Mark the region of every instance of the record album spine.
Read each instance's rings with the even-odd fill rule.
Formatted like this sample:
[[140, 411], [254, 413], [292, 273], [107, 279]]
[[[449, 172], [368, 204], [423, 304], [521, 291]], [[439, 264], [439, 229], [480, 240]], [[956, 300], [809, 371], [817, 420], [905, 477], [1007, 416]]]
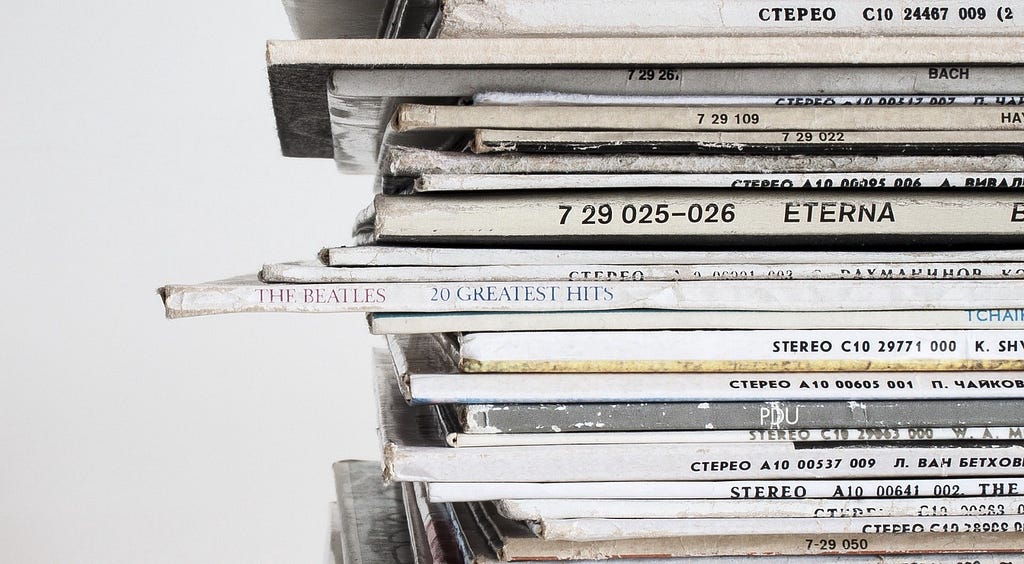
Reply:
[[795, 172], [838, 173], [891, 172], [980, 171], [1010, 173], [1024, 171], [1024, 157], [1017, 155], [979, 156], [849, 156], [825, 158], [820, 156], [656, 155], [637, 153], [626, 155], [521, 154], [513, 153], [482, 155], [396, 146], [384, 148], [381, 155], [381, 169], [386, 175], [416, 177], [426, 174], [591, 174], [597, 173], [610, 174], [632, 173], [636, 174], [705, 173], [744, 173]]
[[1020, 133], [1013, 131], [858, 131], [833, 129], [825, 130], [753, 131], [644, 132], [536, 131], [478, 129], [473, 132], [472, 150], [477, 153], [521, 152], [526, 153], [587, 153], [610, 154], [649, 152], [664, 154], [735, 154], [768, 155], [782, 154], [805, 155], [861, 154], [868, 155], [996, 155], [1018, 151], [1021, 140]]
[[761, 264], [746, 263], [726, 264], [707, 264], [651, 265], [643, 264], [515, 265], [420, 267], [413, 266], [377, 267], [328, 267], [305, 263], [266, 264], [260, 272], [260, 280], [270, 283], [302, 283], [441, 282], [460, 281], [473, 282], [554, 281], [637, 281], [827, 279], [922, 279], [926, 280], [971, 279], [1024, 279], [1024, 262], [822, 263], [813, 264], [795, 263]]
[[1024, 131], [1024, 113], [1013, 107], [971, 106], [936, 107], [932, 106], [696, 106], [533, 106], [526, 108], [514, 105], [476, 106], [455, 106], [403, 104], [398, 107], [394, 124], [398, 132], [431, 129], [593, 130], [658, 131], [781, 131], [786, 132], [851, 131]]
[[1021, 372], [833, 372], [799, 373], [775, 372], [766, 373], [610, 373], [599, 375], [588, 373], [536, 373], [412, 374], [408, 376], [410, 401], [416, 404], [457, 403], [537, 403], [742, 401], [787, 400], [838, 400], [991, 399], [1024, 397], [1024, 377]]
[[1024, 234], [1024, 199], [1012, 193], [986, 194], [945, 193], [901, 194], [890, 192], [783, 191], [759, 192], [730, 190], [662, 191], [593, 191], [562, 194], [547, 192], [526, 197], [508, 194], [460, 197], [452, 195], [377, 196], [375, 234], [379, 242], [442, 242], [479, 243], [543, 241], [549, 244], [593, 245], [602, 243], [637, 244], [678, 244], [761, 245], [842, 244], [844, 237], [861, 245], [888, 241], [889, 248], [901, 241], [905, 245], [931, 238], [949, 243], [986, 241], [988, 245], [1007, 244]]
[[1024, 188], [1024, 172], [1012, 173], [973, 172], [967, 169], [960, 171], [936, 172], [886, 172], [752, 173], [607, 174], [424, 174], [414, 180], [413, 187], [416, 192], [468, 192], [490, 190], [622, 189], [627, 188], [742, 188], [756, 190], [803, 189], [811, 190], [832, 189], [871, 189], [890, 188], [894, 190], [936, 189], [1013, 190]]
[[697, 431], [711, 428], [755, 431], [759, 430], [858, 429], [1015, 426], [1020, 421], [1016, 414], [1024, 410], [1024, 401], [1001, 398], [993, 400], [925, 400], [919, 399], [876, 401], [859, 400], [843, 401], [784, 401], [699, 403], [537, 404], [474, 404], [450, 406], [464, 434], [575, 433], [629, 431]]
[[613, 444], [628, 441], [641, 444], [690, 443], [768, 443], [783, 441], [820, 445], [836, 444], [840, 445], [852, 442], [889, 444], [895, 441], [908, 444], [917, 443], [934, 443], [953, 444], [957, 441], [968, 441], [972, 443], [1024, 441], [1024, 428], [1017, 426], [1001, 427], [884, 427], [777, 430], [714, 430], [631, 432], [627, 438], [621, 432], [500, 434], [476, 434], [450, 433], [446, 441], [455, 448], [473, 448], [497, 446], [521, 446], [554, 444], [570, 446], [584, 444]]
[[759, 517], [720, 519], [716, 518], [652, 519], [544, 519], [532, 524], [531, 528], [541, 539], [580, 542], [627, 539], [730, 535], [842, 534], [860, 534], [872, 538], [876, 535], [899, 535], [919, 533], [943, 534], [969, 543], [975, 534], [985, 532], [1024, 533], [1024, 515], [951, 516], [855, 517], [828, 519], [782, 517], [769, 512]]
[[545, 500], [569, 499], [580, 500], [807, 500], [876, 500], [895, 499], [919, 502], [923, 511], [928, 511], [934, 503], [946, 503], [941, 498], [956, 500], [979, 497], [990, 499], [998, 511], [1017, 512], [1018, 506], [1003, 503], [1002, 498], [1024, 495], [1024, 479], [1017, 477], [986, 478], [970, 477], [963, 478], [859, 479], [835, 478], [824, 479], [696, 481], [622, 481], [555, 483], [513, 483], [435, 482], [427, 485], [430, 502], [476, 501], [500, 499]]
[[1024, 332], [1009, 330], [970, 331], [958, 330], [780, 330], [758, 331], [580, 332], [541, 333], [537, 332], [467, 333], [461, 335], [459, 369], [464, 372], [591, 372], [718, 372], [895, 371], [1024, 370]]
[[621, 519], [756, 518], [765, 516], [824, 520], [869, 517], [935, 517], [958, 516], [1020, 515], [1019, 510], [1024, 504], [1024, 496], [991, 497], [975, 497], [894, 498], [806, 499], [652, 500], [576, 499], [509, 499], [497, 501], [496, 506], [501, 515], [517, 520], [564, 519]]
[[808, 0], [796, 0], [779, 7], [768, 6], [755, 0], [696, 1], [683, 4], [669, 0], [655, 0], [646, 2], [644, 11], [633, 9], [628, 5], [608, 0], [572, 0], [557, 2], [546, 0], [450, 0], [445, 3], [440, 20], [439, 38], [467, 37], [710, 36], [793, 34], [798, 35], [954, 35], [967, 34], [1014, 35], [1021, 32], [1012, 15], [1024, 11], [1020, 3], [985, 0], [971, 3], [970, 7], [948, 2], [924, 6], [905, 0], [887, 2], [882, 6], [869, 0], [847, 0], [825, 4]]
[[[978, 448], [965, 446], [953, 449], [892, 446], [878, 447], [802, 448], [796, 443], [772, 443], [760, 445], [755, 450], [744, 444], [578, 445], [570, 450], [558, 445], [456, 449], [445, 447], [405, 446], [389, 441], [385, 450], [386, 474], [396, 481], [461, 482], [557, 482], [627, 480], [677, 480], [834, 479], [880, 478], [901, 479], [932, 477], [961, 477], [982, 476], [998, 478], [1017, 476], [1024, 467], [1023, 447], [1019, 445]], [[645, 460], [643, 465], [623, 464], [627, 460]]]
[[919, 309], [981, 309], [985, 312], [1020, 307], [1022, 298], [1013, 280], [952, 280], [939, 284], [924, 280], [884, 280], [758, 281], [596, 282], [313, 284], [265, 284], [252, 279], [189, 285], [169, 285], [159, 289], [169, 318], [227, 313], [260, 312], [321, 313], [355, 312], [562, 311], [641, 309], [760, 311], [867, 311]]

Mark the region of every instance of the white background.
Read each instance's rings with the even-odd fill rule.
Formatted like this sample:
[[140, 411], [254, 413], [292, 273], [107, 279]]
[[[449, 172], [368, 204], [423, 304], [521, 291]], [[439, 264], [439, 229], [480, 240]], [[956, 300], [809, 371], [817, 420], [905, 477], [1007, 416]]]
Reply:
[[164, 283], [205, 281], [256, 271], [264, 262], [311, 258], [322, 245], [345, 243], [354, 213], [370, 199], [369, 178], [340, 176], [331, 161], [286, 159], [279, 155], [265, 72], [264, 39], [292, 37], [283, 8], [275, 1], [78, 2], [6, 2], [0, 20], [0, 169], [3, 278], [0, 345], [0, 563], [321, 562], [326, 538], [328, 502], [334, 497], [330, 463], [341, 458], [377, 458], [369, 369], [371, 343], [362, 316], [243, 315], [167, 321], [154, 289]]

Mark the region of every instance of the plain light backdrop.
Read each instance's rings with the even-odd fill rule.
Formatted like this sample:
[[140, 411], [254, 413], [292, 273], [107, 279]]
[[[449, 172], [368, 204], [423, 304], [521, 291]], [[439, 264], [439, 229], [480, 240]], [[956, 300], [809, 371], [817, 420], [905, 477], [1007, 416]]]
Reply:
[[369, 368], [371, 340], [361, 316], [243, 315], [166, 321], [154, 288], [166, 283], [201, 282], [255, 271], [265, 262], [311, 258], [322, 245], [346, 243], [354, 212], [370, 200], [370, 178], [341, 176], [330, 161], [285, 159], [279, 155], [265, 72], [264, 40], [291, 37], [285, 13], [277, 1], [71, 2], [7, 2], [0, 24], [0, 159], [0, 220], [4, 263], [0, 377], [0, 563], [322, 562], [327, 532], [327, 504], [333, 497], [330, 463], [341, 458], [377, 458]]

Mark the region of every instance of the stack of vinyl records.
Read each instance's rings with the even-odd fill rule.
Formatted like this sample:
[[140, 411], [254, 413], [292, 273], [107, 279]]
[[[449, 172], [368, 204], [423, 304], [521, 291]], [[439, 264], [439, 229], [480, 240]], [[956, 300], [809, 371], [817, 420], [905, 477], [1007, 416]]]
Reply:
[[649, 562], [1021, 562], [1024, 551], [1024, 200], [1024, 45], [1020, 2], [844, 2], [836, 7], [800, 0], [776, 7], [746, 0], [617, 2], [610, 0], [450, 0], [361, 2], [361, 19], [329, 25], [348, 3], [286, 2], [299, 37], [366, 36], [382, 39], [306, 39], [268, 43], [268, 69], [282, 151], [289, 156], [334, 158], [343, 173], [375, 173], [377, 192], [355, 222], [352, 245], [323, 249], [314, 260], [265, 265], [258, 276], [161, 288], [169, 317], [238, 312], [364, 312], [387, 346], [375, 352], [381, 463], [339, 462], [331, 554], [341, 562], [472, 562], [628, 559]]

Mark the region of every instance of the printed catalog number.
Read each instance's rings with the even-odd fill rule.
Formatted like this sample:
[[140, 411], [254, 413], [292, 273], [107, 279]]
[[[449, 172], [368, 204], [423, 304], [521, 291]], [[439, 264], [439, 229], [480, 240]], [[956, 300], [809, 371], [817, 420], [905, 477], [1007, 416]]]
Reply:
[[615, 223], [628, 225], [639, 224], [665, 224], [670, 222], [705, 223], [732, 223], [736, 218], [736, 205], [732, 203], [696, 203], [676, 207], [666, 203], [649, 204], [629, 204], [618, 206], [606, 203], [598, 204], [589, 204], [581, 206], [559, 205], [560, 217], [559, 224], [604, 225]]
[[[869, 8], [862, 11], [862, 16], [865, 21], [893, 21], [899, 13], [903, 21], [945, 21], [955, 19], [962, 21], [982, 21], [993, 15], [983, 6], [961, 6], [952, 11], [948, 6], [921, 5], [917, 6], [904, 7], [901, 13], [891, 8]], [[997, 6], [994, 16], [1000, 21], [1014, 20], [1013, 8], [1006, 6]]]
[[821, 131], [817, 132], [807, 131], [796, 131], [794, 132], [780, 132], [783, 142], [800, 143], [813, 143], [817, 142], [828, 143], [840, 143], [846, 141], [846, 136], [845, 132], [839, 131]]
[[806, 546], [807, 550], [818, 551], [851, 550], [867, 550], [870, 546], [867, 538], [846, 538], [838, 542], [834, 539], [824, 539], [805, 539]]
[[760, 123], [760, 116], [756, 113], [737, 113], [733, 114], [725, 113], [713, 113], [709, 114], [703, 113], [697, 113], [697, 123], [700, 125], [724, 125], [731, 124], [754, 125]]

